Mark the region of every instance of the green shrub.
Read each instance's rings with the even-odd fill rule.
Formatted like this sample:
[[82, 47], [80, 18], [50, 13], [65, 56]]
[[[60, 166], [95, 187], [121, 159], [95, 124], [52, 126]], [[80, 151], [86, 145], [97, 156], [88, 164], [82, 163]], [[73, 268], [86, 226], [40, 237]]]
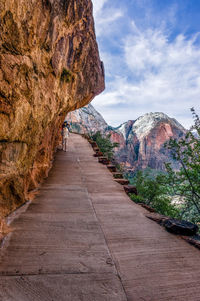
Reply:
[[[137, 188], [138, 192], [138, 196], [131, 195], [132, 200], [139, 202], [143, 202], [152, 207], [158, 212], [162, 214], [187, 220], [196, 223], [200, 223], [200, 119], [193, 108], [191, 110], [194, 117], [194, 125], [187, 133], [184, 138], [178, 140], [172, 139], [164, 146], [169, 149], [173, 155], [173, 159], [179, 163], [181, 167], [179, 171], [172, 170], [171, 163], [165, 163], [166, 173], [152, 177], [147, 173], [139, 171], [133, 181], [134, 184]], [[174, 200], [178, 197], [178, 201]]]
[[177, 207], [173, 204], [172, 203], [172, 199], [168, 193], [168, 187], [164, 185], [164, 187], [160, 181], [160, 175], [159, 177], [158, 175], [156, 179], [151, 178], [151, 176], [146, 172], [139, 171], [133, 180], [133, 183], [136, 187], [138, 192], [137, 196], [133, 194], [130, 196], [133, 201], [137, 203], [143, 203], [151, 207], [161, 214], [172, 217], [179, 217], [179, 211]]
[[71, 82], [71, 81], [73, 78], [73, 76], [70, 70], [68, 70], [65, 68], [64, 67], [61, 74], [61, 78], [60, 78], [62, 82], [66, 82], [67, 83]]
[[[172, 193], [177, 196], [178, 196], [183, 200], [180, 206], [182, 217], [194, 222], [200, 222], [200, 120], [194, 109], [191, 109], [194, 119], [194, 125], [187, 133], [185, 137], [178, 140], [172, 139], [165, 146], [172, 152], [174, 160], [178, 161], [181, 167], [179, 171], [174, 171], [172, 168], [170, 163], [166, 163], [167, 177], [166, 175], [163, 179], [166, 185], [171, 188]], [[194, 129], [196, 133], [194, 135]]]
[[91, 134], [91, 139], [96, 142], [100, 150], [104, 155], [108, 157], [108, 159], [112, 159], [114, 155], [114, 148], [118, 147], [119, 144], [117, 143], [112, 143], [110, 140], [110, 135], [103, 137], [101, 133], [99, 131], [92, 135]]

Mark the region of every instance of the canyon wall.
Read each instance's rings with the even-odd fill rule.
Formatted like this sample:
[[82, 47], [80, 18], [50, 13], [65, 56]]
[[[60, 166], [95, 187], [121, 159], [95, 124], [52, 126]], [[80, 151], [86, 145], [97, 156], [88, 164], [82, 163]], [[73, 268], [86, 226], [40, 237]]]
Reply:
[[[116, 151], [116, 156], [119, 161], [125, 168], [131, 172], [134, 172], [138, 170], [143, 170], [148, 168], [154, 170], [165, 171], [165, 163], [170, 162], [175, 170], [179, 169], [180, 167], [177, 161], [174, 160], [171, 151], [165, 147], [165, 143], [171, 139], [169, 138], [178, 139], [183, 138], [186, 133], [186, 131], [182, 125], [174, 119], [169, 117], [165, 114], [160, 112], [153, 113], [148, 113], [140, 117], [134, 121], [129, 121], [123, 124], [115, 130], [124, 136], [125, 144]], [[111, 135], [111, 139], [115, 142], [118, 142], [115, 136]]]
[[94, 29], [94, 23], [92, 13], [92, 4], [90, 0], [0, 0], [0, 7], [0, 144], [0, 213], [5, 215], [23, 203], [29, 196], [29, 192], [35, 188], [42, 179], [47, 176], [60, 131], [60, 126], [68, 112], [81, 107], [89, 103], [95, 95], [99, 94], [104, 88], [104, 74], [103, 65], [99, 58], [99, 54]]
[[100, 113], [96, 111], [94, 107], [90, 104], [80, 109], [74, 111], [67, 114], [66, 119], [66, 121], [69, 121], [71, 125], [71, 130], [80, 134], [86, 134], [95, 133], [96, 131], [100, 131], [101, 133], [105, 132], [108, 126], [106, 122], [103, 118]]
[[165, 162], [170, 162], [175, 170], [180, 168], [179, 164], [174, 160], [171, 151], [164, 147], [165, 144], [170, 138], [177, 139], [184, 137], [186, 131], [182, 125], [174, 119], [169, 117], [165, 114], [160, 112], [152, 113], [148, 113], [140, 117], [136, 120], [130, 120], [116, 128], [114, 128], [108, 125], [103, 118], [94, 108], [91, 104], [84, 108], [74, 111], [67, 115], [67, 119], [71, 124], [72, 131], [80, 133], [88, 133], [100, 131], [105, 136], [109, 135], [112, 142], [117, 142], [120, 146], [115, 149], [115, 160], [122, 165], [125, 170], [132, 174], [139, 170], [143, 170], [148, 169], [152, 170], [165, 171]]

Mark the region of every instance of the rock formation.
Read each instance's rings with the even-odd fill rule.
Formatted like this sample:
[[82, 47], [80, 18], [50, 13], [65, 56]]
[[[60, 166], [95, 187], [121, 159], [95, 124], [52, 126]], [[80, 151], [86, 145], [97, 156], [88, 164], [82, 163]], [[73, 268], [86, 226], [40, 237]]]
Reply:
[[73, 112], [67, 117], [68, 121], [71, 121], [73, 126], [75, 124], [74, 130], [81, 133], [101, 131], [105, 135], [110, 134], [112, 142], [115, 142], [119, 143], [119, 147], [115, 151], [115, 157], [119, 163], [123, 165], [125, 169], [131, 172], [148, 168], [159, 170], [164, 170], [165, 168], [164, 162], [171, 162], [174, 169], [179, 168], [179, 165], [174, 161], [170, 152], [164, 146], [165, 142], [172, 138], [177, 139], [183, 137], [187, 131], [175, 120], [162, 113], [149, 113], [144, 115], [135, 120], [131, 120], [116, 128], [112, 128], [106, 124], [103, 118], [91, 105], [89, 106]]
[[148, 113], [140, 117], [135, 121], [129, 121], [117, 128], [117, 132], [122, 133], [125, 140], [125, 144], [123, 148], [118, 150], [116, 154], [117, 158], [126, 168], [132, 170], [132, 171], [149, 168], [159, 170], [164, 170], [165, 168], [164, 162], [171, 162], [174, 169], [180, 168], [179, 166], [173, 159], [170, 151], [164, 147], [165, 142], [167, 142], [170, 138], [179, 139], [185, 135], [186, 131], [181, 124], [174, 119], [167, 116], [166, 114], [157, 112], [158, 113]]
[[80, 109], [74, 111], [67, 114], [66, 120], [70, 122], [72, 127], [72, 130], [81, 134], [87, 133], [86, 134], [98, 131], [104, 133], [106, 129], [108, 126], [107, 124], [101, 115], [94, 108], [91, 104], [88, 105]]
[[68, 112], [81, 107], [89, 103], [95, 95], [99, 94], [104, 88], [104, 74], [103, 65], [99, 58], [98, 48], [95, 35], [91, 0], [0, 0], [0, 7], [0, 144], [0, 212], [6, 214], [23, 203], [28, 196], [29, 191], [35, 188], [40, 180], [47, 175], [54, 150], [57, 144], [60, 126]]

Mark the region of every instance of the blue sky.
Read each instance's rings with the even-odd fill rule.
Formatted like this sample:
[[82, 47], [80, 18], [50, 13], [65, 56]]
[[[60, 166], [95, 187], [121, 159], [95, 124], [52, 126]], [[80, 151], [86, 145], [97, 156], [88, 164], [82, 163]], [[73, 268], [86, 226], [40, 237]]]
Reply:
[[147, 112], [163, 112], [175, 118], [187, 128], [192, 125], [192, 117], [189, 109], [194, 106], [199, 113], [200, 109], [200, 0], [195, 0], [93, 0], [96, 32], [101, 58], [104, 62], [106, 74], [106, 90], [94, 99], [93, 105], [103, 116], [110, 125], [116, 126], [128, 120], [137, 118]]

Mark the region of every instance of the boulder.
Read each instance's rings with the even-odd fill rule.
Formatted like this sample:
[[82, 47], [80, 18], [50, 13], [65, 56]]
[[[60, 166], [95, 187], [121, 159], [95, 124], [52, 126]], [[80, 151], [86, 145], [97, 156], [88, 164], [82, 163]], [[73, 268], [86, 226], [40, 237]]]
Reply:
[[192, 236], [196, 234], [198, 230], [198, 226], [197, 225], [187, 221], [182, 220], [182, 221], [174, 219], [168, 219], [164, 222], [164, 226], [168, 232], [169, 231], [171, 233], [188, 236]]

